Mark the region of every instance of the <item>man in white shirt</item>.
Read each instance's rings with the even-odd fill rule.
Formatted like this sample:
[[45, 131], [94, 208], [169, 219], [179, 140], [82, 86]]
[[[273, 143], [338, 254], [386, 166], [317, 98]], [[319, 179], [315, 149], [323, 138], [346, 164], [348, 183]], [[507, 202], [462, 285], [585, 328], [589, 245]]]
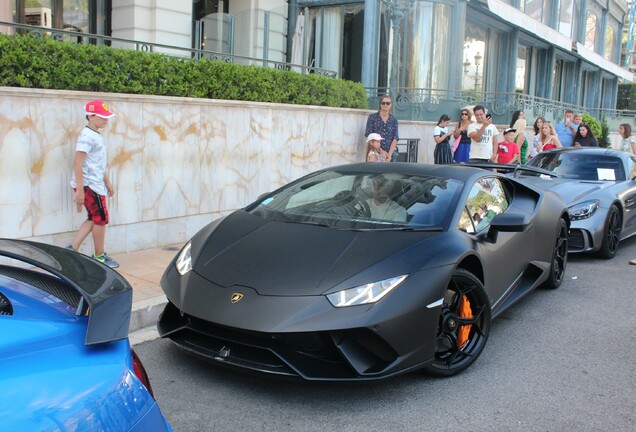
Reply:
[[484, 162], [495, 161], [498, 147], [496, 138], [498, 131], [495, 125], [493, 125], [491, 117], [486, 115], [486, 111], [483, 106], [478, 105], [474, 107], [474, 115], [477, 123], [472, 123], [468, 126], [467, 131], [468, 135], [471, 139], [470, 155], [469, 162]]
[[382, 176], [379, 176], [373, 179], [373, 197], [367, 200], [367, 202], [371, 211], [371, 219], [386, 220], [404, 223], [407, 221], [407, 213], [405, 208], [399, 205], [392, 200], [389, 195], [393, 188], [394, 184]]

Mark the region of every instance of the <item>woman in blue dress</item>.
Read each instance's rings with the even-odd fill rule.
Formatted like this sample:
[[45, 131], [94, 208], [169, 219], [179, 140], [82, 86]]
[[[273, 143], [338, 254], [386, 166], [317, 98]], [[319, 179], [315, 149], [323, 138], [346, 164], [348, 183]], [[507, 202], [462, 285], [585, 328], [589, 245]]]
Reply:
[[466, 163], [469, 161], [471, 140], [466, 130], [471, 123], [471, 111], [465, 108], [461, 110], [459, 123], [458, 122], [453, 134], [453, 139], [456, 140], [459, 136], [460, 141], [454, 153], [454, 160], [458, 163]]

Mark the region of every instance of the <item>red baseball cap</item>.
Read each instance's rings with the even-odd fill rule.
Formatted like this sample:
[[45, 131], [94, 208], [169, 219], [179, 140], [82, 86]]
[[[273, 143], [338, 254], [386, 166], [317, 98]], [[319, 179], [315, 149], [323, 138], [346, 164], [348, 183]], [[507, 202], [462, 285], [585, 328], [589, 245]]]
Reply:
[[112, 113], [109, 109], [107, 105], [103, 102], [99, 100], [95, 100], [90, 102], [85, 105], [85, 111], [86, 115], [96, 115], [102, 118], [106, 118], [107, 119], [116, 116], [116, 114]]

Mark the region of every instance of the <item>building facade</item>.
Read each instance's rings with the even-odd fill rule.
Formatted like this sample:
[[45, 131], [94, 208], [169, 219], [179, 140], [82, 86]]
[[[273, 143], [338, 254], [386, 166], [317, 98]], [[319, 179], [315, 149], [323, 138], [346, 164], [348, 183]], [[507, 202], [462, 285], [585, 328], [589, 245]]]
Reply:
[[629, 5], [625, 0], [227, 0], [170, 1], [164, 0], [13, 0], [0, 6], [0, 21], [30, 23], [163, 45], [197, 49], [251, 59], [262, 59], [324, 69], [346, 79], [362, 82], [369, 91], [371, 106], [375, 104], [374, 96], [392, 94], [403, 118], [430, 120], [440, 111], [449, 111], [470, 103], [485, 103], [502, 120], [511, 108], [556, 107], [554, 119], [569, 106], [598, 110], [615, 108], [618, 82], [633, 81], [633, 74], [621, 66], [621, 39]]

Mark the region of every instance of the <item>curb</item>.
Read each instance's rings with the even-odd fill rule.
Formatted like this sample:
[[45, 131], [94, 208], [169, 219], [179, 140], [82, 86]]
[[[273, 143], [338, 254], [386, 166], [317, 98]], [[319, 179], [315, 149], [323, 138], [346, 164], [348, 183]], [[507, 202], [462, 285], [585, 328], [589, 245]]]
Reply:
[[129, 333], [130, 333], [156, 325], [161, 314], [167, 302], [167, 298], [164, 294], [159, 296], [140, 301], [133, 303], [129, 328]]

